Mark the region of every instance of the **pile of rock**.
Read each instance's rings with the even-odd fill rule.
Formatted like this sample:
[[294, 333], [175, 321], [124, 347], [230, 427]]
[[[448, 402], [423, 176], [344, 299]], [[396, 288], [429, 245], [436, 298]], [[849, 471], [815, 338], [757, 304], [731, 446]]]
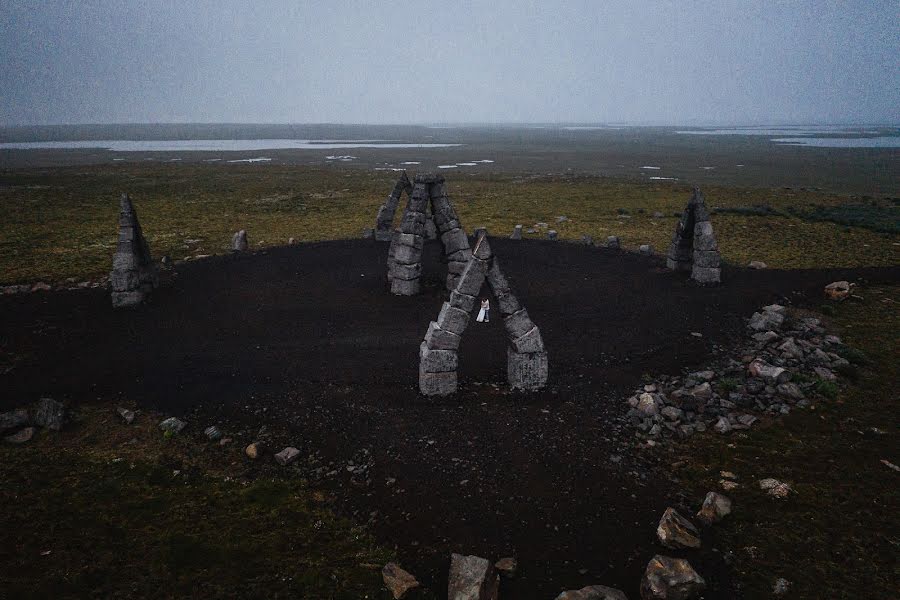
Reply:
[[677, 271], [690, 271], [692, 279], [702, 283], [717, 283], [721, 281], [721, 259], [707, 208], [701, 191], [696, 187], [678, 223], [667, 256], [667, 265], [669, 269]]
[[443, 177], [431, 174], [416, 176], [415, 183], [402, 219], [399, 230], [393, 232], [388, 257], [388, 279], [391, 285], [391, 292], [396, 295], [414, 295], [420, 292], [421, 262], [422, 250], [427, 234], [426, 223], [433, 221], [436, 235], [440, 236], [448, 266], [446, 286], [449, 291], [454, 289], [471, 256], [469, 240], [449, 199]]
[[431, 322], [420, 349], [419, 383], [421, 392], [428, 396], [453, 394], [457, 389], [458, 348], [477, 297], [486, 279], [497, 299], [499, 311], [503, 317], [508, 340], [507, 378], [513, 389], [536, 390], [545, 386], [548, 375], [548, 359], [538, 327], [532, 322], [526, 310], [519, 304], [500, 268], [499, 262], [493, 255], [485, 230], [478, 230], [475, 249], [448, 301], [444, 303], [436, 321]]
[[656, 440], [672, 436], [681, 438], [710, 429], [723, 433], [750, 428], [759, 419], [753, 412], [774, 415], [787, 414], [795, 407], [808, 406], [811, 397], [819, 393], [822, 383], [836, 380], [835, 371], [847, 367], [850, 362], [839, 354], [847, 350], [838, 337], [826, 333], [819, 320], [813, 317], [793, 316], [782, 305], [769, 305], [748, 319], [748, 340], [732, 356], [721, 360], [708, 368], [682, 377], [664, 377], [639, 389], [627, 401], [630, 407], [628, 417], [639, 432], [639, 437]]
[[51, 398], [41, 398], [31, 409], [21, 408], [0, 414], [0, 435], [3, 435], [4, 441], [11, 444], [23, 444], [31, 440], [36, 432], [36, 427], [42, 427], [54, 431], [61, 431], [67, 419], [67, 413], [63, 404]]
[[113, 268], [110, 274], [111, 294], [113, 307], [131, 307], [141, 304], [159, 283], [158, 271], [151, 257], [149, 247], [144, 237], [135, 211], [131, 201], [127, 194], [123, 194], [120, 199], [120, 207], [117, 250], [113, 257]]

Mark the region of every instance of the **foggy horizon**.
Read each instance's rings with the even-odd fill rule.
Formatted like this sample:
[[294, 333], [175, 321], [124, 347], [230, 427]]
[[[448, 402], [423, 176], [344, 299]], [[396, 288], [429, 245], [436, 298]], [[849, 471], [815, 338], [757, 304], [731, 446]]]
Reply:
[[786, 4], [732, 2], [613, 2], [600, 6], [584, 1], [559, 6], [535, 2], [396, 2], [384, 7], [375, 2], [346, 2], [323, 6], [301, 6], [279, 1], [250, 6], [235, 1], [178, 3], [160, 0], [139, 5], [123, 0], [25, 2], [10, 0], [0, 10], [0, 99], [0, 126], [225, 124], [260, 125], [443, 125], [447, 126], [588, 125], [655, 126], [894, 125], [900, 122], [900, 41], [897, 3], [884, 1], [862, 5], [809, 1]]

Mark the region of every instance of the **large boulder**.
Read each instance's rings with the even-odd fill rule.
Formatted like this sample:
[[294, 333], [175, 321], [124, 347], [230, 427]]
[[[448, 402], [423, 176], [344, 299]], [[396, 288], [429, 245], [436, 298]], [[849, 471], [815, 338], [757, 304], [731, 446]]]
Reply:
[[465, 556], [454, 553], [451, 558], [448, 587], [448, 600], [494, 600], [498, 599], [499, 577], [490, 561], [486, 559], [474, 556]]
[[706, 588], [706, 582], [691, 566], [687, 560], [656, 555], [648, 564], [641, 582], [640, 591], [642, 600], [689, 600], [697, 597]]

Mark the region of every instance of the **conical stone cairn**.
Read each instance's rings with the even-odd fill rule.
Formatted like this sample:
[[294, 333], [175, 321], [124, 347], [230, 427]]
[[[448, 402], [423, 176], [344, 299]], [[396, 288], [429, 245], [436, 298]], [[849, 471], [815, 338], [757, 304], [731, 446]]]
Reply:
[[376, 223], [374, 234], [376, 241], [391, 241], [393, 232], [392, 231], [394, 217], [402, 195], [404, 191], [409, 195], [411, 195], [413, 188], [405, 170], [398, 179], [391, 193], [380, 207], [376, 217]]
[[143, 303], [159, 282], [157, 269], [151, 257], [149, 247], [143, 235], [136, 212], [128, 195], [124, 193], [120, 199], [119, 232], [116, 252], [113, 257], [113, 268], [110, 274], [111, 293], [113, 307], [131, 307]]
[[693, 279], [701, 283], [717, 283], [721, 281], [721, 259], [709, 214], [703, 195], [699, 188], [694, 188], [691, 198], [678, 223], [667, 254], [667, 265], [669, 269], [676, 271], [690, 272]]
[[500, 314], [503, 318], [508, 341], [507, 356], [507, 376], [510, 386], [514, 389], [531, 391], [541, 389], [548, 379], [548, 360], [539, 329], [531, 320], [527, 312], [518, 302], [500, 268], [499, 262], [493, 254], [487, 239], [487, 232], [482, 229], [476, 232], [476, 246], [448, 301], [444, 303], [436, 321], [431, 322], [420, 348], [419, 384], [421, 393], [430, 396], [443, 396], [457, 392], [458, 349], [481, 287], [486, 279], [496, 298]]

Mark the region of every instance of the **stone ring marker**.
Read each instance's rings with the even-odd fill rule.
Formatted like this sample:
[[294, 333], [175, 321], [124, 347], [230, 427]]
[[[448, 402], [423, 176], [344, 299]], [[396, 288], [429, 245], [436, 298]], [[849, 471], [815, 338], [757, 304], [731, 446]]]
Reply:
[[452, 292], [472, 255], [467, 236], [449, 199], [443, 176], [431, 174], [423, 174], [415, 176], [415, 183], [398, 230], [393, 232], [388, 257], [388, 279], [391, 284], [391, 292], [396, 295], [415, 295], [420, 292], [421, 262], [423, 245], [429, 229], [426, 224], [432, 223], [439, 235], [448, 264], [446, 288]]
[[111, 294], [113, 307], [131, 307], [141, 304], [159, 283], [158, 271], [152, 259], [149, 247], [142, 233], [136, 212], [128, 195], [123, 193], [120, 198], [120, 206], [117, 249], [113, 257], [113, 268], [110, 274]]
[[474, 250], [448, 301], [444, 303], [436, 320], [430, 323], [424, 340], [420, 346], [419, 386], [422, 393], [429, 396], [443, 396], [456, 392], [458, 384], [457, 373], [459, 344], [469, 321], [476, 298], [486, 278], [497, 300], [508, 338], [507, 357], [507, 377], [511, 388], [531, 391], [540, 389], [546, 384], [548, 373], [548, 359], [539, 330], [512, 292], [488, 243], [486, 229], [476, 231], [477, 242]]
[[676, 271], [690, 271], [692, 279], [701, 283], [719, 283], [721, 279], [721, 259], [713, 229], [703, 195], [699, 188], [694, 188], [692, 196], [676, 228], [667, 256], [667, 268]]

